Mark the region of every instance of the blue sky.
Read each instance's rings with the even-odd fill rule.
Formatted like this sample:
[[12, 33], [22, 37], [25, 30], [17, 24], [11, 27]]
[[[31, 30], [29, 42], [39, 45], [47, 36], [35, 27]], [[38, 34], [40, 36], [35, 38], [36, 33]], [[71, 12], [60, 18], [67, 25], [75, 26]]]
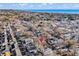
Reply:
[[71, 4], [73, 3], [66, 3], [68, 4], [64, 3], [60, 4], [62, 3], [0, 3], [0, 9], [20, 9], [24, 10], [35, 9], [79, 9], [79, 4], [77, 3]]

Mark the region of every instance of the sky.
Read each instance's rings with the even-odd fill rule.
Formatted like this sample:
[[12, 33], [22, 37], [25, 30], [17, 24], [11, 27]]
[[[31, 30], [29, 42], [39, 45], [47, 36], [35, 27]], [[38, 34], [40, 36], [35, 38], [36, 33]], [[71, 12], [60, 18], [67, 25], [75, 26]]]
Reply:
[[52, 9], [50, 10], [55, 9], [79, 9], [79, 4], [77, 3], [72, 4], [74, 3], [61, 3], [63, 4], [59, 3], [0, 3], [0, 9], [15, 9], [28, 10], [32, 9], [36, 10], [41, 9], [41, 10], [46, 9]]

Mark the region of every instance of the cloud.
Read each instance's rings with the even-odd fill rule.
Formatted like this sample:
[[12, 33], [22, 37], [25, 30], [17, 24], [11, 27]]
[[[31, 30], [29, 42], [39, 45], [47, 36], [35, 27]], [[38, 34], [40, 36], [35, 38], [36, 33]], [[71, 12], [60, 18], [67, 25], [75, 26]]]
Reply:
[[20, 4], [16, 4], [22, 7], [27, 6], [29, 4], [27, 3], [18, 3]]
[[7, 8], [14, 9], [79, 9], [79, 4], [78, 3], [72, 4], [74, 3], [0, 3], [0, 10], [1, 8], [6, 9], [4, 8], [9, 9]]

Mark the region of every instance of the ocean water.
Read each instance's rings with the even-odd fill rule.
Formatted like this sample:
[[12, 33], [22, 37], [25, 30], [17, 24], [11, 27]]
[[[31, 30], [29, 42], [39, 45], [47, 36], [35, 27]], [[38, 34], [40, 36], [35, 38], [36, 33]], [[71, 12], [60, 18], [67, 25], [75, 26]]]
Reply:
[[53, 13], [63, 13], [74, 14], [79, 14], [79, 10], [30, 10], [28, 11], [35, 12], [42, 12]]

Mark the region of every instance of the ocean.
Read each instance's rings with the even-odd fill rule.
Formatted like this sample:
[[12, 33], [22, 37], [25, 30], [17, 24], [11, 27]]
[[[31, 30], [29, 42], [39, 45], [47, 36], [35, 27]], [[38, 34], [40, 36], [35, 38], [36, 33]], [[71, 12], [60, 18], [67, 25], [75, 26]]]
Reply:
[[63, 13], [74, 14], [79, 14], [79, 10], [30, 10], [28, 11], [35, 12], [42, 12], [53, 13]]

